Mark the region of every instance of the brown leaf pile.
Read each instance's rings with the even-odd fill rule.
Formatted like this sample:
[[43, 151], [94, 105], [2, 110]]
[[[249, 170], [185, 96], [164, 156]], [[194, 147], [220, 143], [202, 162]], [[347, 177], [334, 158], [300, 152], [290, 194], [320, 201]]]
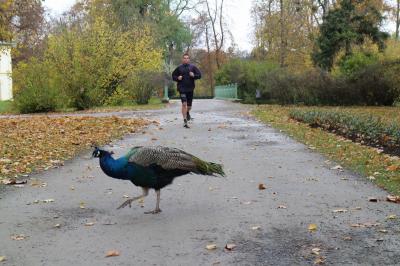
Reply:
[[60, 117], [38, 116], [30, 117], [6, 118], [0, 120], [0, 178], [9, 177], [48, 169], [57, 165], [61, 165], [63, 161], [71, 158], [80, 152], [87, 149], [92, 145], [102, 145], [125, 134], [135, 132], [150, 122], [142, 119], [124, 119], [113, 116], [111, 117], [78, 117], [70, 116]]

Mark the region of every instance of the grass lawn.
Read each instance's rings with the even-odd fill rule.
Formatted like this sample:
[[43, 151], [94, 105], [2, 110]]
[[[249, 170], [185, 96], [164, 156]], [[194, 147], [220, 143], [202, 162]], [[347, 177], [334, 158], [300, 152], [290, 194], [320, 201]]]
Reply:
[[284, 132], [299, 141], [320, 152], [326, 156], [331, 160], [355, 172], [367, 177], [381, 187], [396, 195], [400, 195], [400, 158], [381, 153], [378, 149], [365, 146], [359, 143], [355, 143], [349, 140], [318, 128], [312, 128], [305, 124], [296, 121], [289, 118], [289, 113], [292, 108], [311, 109], [335, 109], [340, 108], [341, 111], [351, 112], [353, 114], [379, 116], [383, 121], [400, 123], [400, 107], [297, 107], [284, 107], [276, 105], [261, 105], [253, 110], [253, 114], [262, 121]]
[[10, 101], [0, 101], [0, 114], [5, 113], [12, 113], [12, 102]]

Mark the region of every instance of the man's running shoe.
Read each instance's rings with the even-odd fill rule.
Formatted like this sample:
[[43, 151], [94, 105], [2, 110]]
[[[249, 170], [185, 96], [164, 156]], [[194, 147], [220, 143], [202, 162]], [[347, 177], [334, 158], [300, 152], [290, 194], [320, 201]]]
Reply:
[[184, 127], [186, 128], [190, 128], [188, 125], [187, 119], [184, 119]]

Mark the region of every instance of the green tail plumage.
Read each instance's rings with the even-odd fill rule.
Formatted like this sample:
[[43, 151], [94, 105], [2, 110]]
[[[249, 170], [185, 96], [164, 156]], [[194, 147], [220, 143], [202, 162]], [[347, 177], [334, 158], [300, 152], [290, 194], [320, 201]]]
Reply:
[[199, 174], [206, 175], [216, 175], [225, 176], [225, 174], [223, 170], [223, 166], [220, 164], [215, 163], [211, 162], [206, 162], [198, 158], [195, 158], [194, 161], [195, 163]]

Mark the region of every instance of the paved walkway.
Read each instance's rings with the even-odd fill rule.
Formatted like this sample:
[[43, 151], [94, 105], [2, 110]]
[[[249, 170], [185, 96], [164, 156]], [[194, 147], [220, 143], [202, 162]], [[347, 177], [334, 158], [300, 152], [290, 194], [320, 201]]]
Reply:
[[[190, 129], [183, 129], [178, 103], [165, 110], [119, 113], [120, 116], [143, 116], [160, 121], [160, 126], [153, 125], [143, 134], [130, 135], [106, 147], [119, 156], [135, 145], [165, 145], [181, 148], [204, 159], [224, 164], [227, 178], [220, 178], [189, 175], [179, 178], [161, 192], [161, 215], [145, 215], [144, 211], [155, 207], [155, 193], [151, 191], [142, 208], [139, 204], [120, 210], [115, 209], [125, 200], [124, 195], [137, 195], [142, 191], [129, 182], [111, 179], [101, 172], [96, 159], [89, 159], [91, 152], [68, 162], [63, 167], [32, 176], [46, 183], [45, 187], [4, 187], [0, 189], [0, 255], [8, 259], [0, 265], [237, 265], [311, 265], [320, 257], [329, 265], [400, 265], [400, 234], [399, 219], [386, 219], [390, 214], [400, 216], [400, 205], [382, 201], [375, 203], [368, 201], [368, 197], [386, 198], [387, 193], [364, 179], [346, 171], [330, 170], [335, 164], [329, 164], [324, 157], [271, 128], [247, 117], [247, 106], [216, 100], [194, 101], [193, 122]], [[108, 250], [119, 250], [120, 256], [104, 258]], [[227, 243], [236, 244], [235, 250], [229, 251], [223, 249]], [[209, 251], [204, 248], [211, 243], [218, 245], [216, 250]], [[20, 234], [27, 236], [22, 240], [12, 240], [11, 237]], [[309, 224], [317, 224], [317, 230], [311, 233], [308, 229]], [[266, 190], [259, 190], [259, 183], [265, 184]], [[343, 213], [333, 211], [345, 208]], [[41, 202], [53, 198], [54, 202]]]

